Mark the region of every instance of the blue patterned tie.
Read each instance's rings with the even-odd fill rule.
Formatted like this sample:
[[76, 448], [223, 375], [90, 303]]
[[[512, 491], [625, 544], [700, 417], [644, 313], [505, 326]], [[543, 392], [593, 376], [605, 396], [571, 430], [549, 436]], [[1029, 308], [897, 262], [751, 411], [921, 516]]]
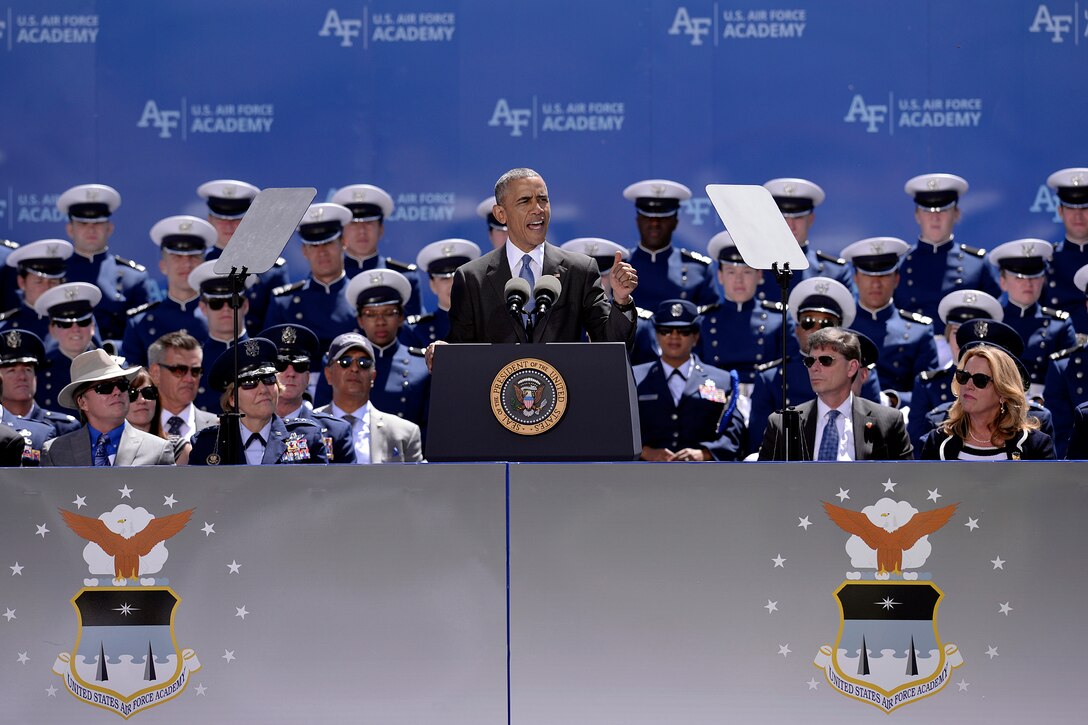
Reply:
[[819, 449], [818, 460], [823, 461], [833, 461], [837, 460], [839, 437], [836, 424], [836, 419], [840, 414], [838, 410], [830, 410], [827, 415], [828, 419], [827, 423], [824, 429]]
[[[527, 282], [531, 291], [535, 288], [535, 276], [531, 268], [531, 263], [532, 259], [529, 254], [525, 254], [522, 259], [521, 269], [519, 275], [523, 279]], [[523, 307], [523, 312], [530, 312], [534, 309], [535, 301], [530, 295], [530, 298]]]
[[102, 433], [97, 440], [93, 455], [93, 466], [98, 467], [111, 467], [107, 451], [108, 434]]

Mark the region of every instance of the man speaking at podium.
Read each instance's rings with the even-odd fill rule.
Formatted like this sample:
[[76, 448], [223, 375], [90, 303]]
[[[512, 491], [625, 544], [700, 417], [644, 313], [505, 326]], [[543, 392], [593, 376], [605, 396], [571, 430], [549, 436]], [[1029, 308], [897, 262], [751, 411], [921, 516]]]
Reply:
[[[580, 342], [587, 333], [591, 341], [633, 342], [635, 330], [633, 291], [639, 282], [634, 267], [617, 259], [610, 272], [614, 300], [610, 303], [602, 288], [596, 263], [591, 257], [566, 251], [546, 242], [550, 211], [547, 186], [538, 173], [528, 168], [513, 168], [496, 182], [496, 203], [492, 214], [508, 228], [508, 242], [491, 252], [460, 267], [455, 274], [451, 297], [448, 343]], [[518, 296], [508, 283], [520, 277], [534, 293], [514, 301], [515, 311], [510, 311], [511, 295]], [[558, 279], [560, 289], [547, 291], [551, 276]], [[549, 308], [534, 313], [542, 301]], [[427, 350], [429, 363], [433, 346]]]

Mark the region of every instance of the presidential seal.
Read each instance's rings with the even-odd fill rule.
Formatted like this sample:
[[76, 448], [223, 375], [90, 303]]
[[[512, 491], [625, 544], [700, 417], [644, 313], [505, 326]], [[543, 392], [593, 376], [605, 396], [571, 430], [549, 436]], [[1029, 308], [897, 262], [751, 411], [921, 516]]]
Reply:
[[490, 389], [491, 408], [497, 420], [507, 429], [520, 435], [536, 435], [546, 432], [556, 425], [563, 415], [567, 404], [567, 391], [564, 379], [549, 363], [538, 359], [524, 358], [512, 362], [502, 368], [493, 380]]

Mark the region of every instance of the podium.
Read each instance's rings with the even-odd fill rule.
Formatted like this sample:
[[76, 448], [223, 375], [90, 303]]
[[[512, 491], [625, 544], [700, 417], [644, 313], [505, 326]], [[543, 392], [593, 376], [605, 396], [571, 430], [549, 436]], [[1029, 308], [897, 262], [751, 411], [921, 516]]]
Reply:
[[636, 391], [624, 343], [551, 343], [543, 344], [456, 344], [437, 346], [434, 356], [425, 458], [435, 462], [476, 461], [628, 461], [638, 459], [641, 447]]

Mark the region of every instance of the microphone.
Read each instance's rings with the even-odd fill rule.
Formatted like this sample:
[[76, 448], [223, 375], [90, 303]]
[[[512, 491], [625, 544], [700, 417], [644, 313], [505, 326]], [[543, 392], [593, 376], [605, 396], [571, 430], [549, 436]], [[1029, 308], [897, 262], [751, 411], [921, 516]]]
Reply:
[[509, 312], [514, 315], [520, 315], [524, 304], [530, 299], [530, 288], [528, 282], [520, 277], [513, 277], [505, 284], [504, 293], [506, 300], [506, 305]]
[[542, 275], [537, 282], [534, 290], [535, 308], [534, 310], [537, 315], [541, 316], [545, 315], [552, 305], [554, 305], [560, 295], [562, 286], [557, 276], [551, 275]]

